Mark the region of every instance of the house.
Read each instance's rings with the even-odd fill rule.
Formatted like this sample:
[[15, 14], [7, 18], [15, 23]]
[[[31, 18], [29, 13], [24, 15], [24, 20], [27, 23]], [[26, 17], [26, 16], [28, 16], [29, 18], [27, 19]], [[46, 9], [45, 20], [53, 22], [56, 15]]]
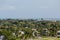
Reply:
[[43, 36], [48, 36], [50, 32], [49, 31], [47, 28], [43, 28], [42, 33]]
[[18, 37], [20, 37], [20, 36], [24, 35], [24, 31], [19, 30]]
[[57, 37], [60, 37], [60, 30], [58, 31], [57, 32]]

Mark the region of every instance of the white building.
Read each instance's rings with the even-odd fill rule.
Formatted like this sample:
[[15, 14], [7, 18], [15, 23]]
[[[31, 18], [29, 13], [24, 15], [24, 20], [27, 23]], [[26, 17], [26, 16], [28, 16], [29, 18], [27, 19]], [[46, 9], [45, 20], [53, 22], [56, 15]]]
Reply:
[[57, 37], [60, 37], [60, 31], [57, 31]]

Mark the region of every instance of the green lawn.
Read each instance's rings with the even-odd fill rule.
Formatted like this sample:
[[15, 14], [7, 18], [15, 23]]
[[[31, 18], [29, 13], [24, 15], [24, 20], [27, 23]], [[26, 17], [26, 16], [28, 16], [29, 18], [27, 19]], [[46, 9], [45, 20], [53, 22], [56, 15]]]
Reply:
[[46, 38], [42, 38], [42, 40], [60, 40], [60, 38], [50, 37]]
[[60, 40], [60, 38], [52, 37], [45, 37], [47, 38], [42, 38], [30, 39], [28, 40]]
[[[43, 38], [34, 38], [36, 39], [30, 38], [32, 39], [26, 39], [29, 40], [60, 40], [60, 38], [52, 37], [47, 37]], [[17, 39], [15, 40], [19, 40], [21, 39]]]

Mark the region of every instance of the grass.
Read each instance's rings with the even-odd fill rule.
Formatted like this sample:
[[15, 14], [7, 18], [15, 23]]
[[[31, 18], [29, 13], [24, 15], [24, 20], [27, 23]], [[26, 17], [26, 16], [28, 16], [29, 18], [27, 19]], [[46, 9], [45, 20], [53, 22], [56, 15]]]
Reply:
[[[60, 38], [54, 37], [44, 37], [42, 38], [35, 38], [34, 39], [32, 38], [26, 40], [60, 40]], [[21, 39], [17, 39], [15, 40], [19, 40]]]
[[41, 38], [29, 39], [30, 40], [60, 40], [60, 38], [52, 37], [44, 37], [46, 38]]
[[42, 40], [60, 40], [60, 38], [50, 37], [46, 37], [48, 38], [42, 38]]

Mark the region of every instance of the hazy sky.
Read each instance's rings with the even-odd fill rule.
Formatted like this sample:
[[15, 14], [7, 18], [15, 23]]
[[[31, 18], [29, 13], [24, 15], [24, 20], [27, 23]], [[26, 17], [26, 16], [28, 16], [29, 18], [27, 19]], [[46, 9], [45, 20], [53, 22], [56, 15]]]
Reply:
[[0, 18], [25, 18], [23, 19], [28, 18], [60, 18], [60, 0], [0, 0]]

